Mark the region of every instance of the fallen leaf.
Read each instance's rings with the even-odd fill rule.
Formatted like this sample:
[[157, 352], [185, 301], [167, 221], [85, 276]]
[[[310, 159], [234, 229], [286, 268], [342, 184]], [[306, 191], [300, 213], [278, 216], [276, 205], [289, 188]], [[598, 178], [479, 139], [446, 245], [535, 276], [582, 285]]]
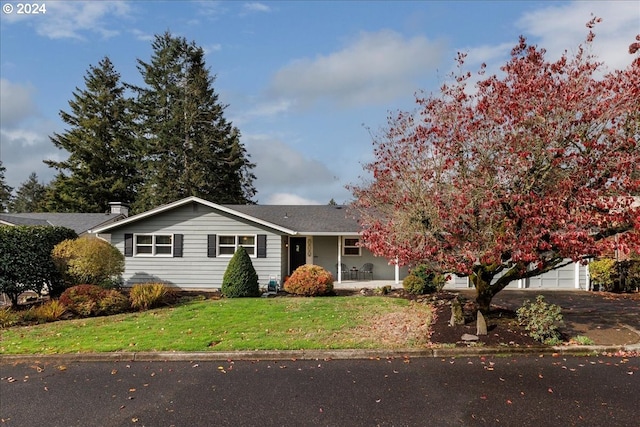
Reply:
[[112, 375], [113, 375], [117, 374], [118, 370], [116, 369], [112, 369], [111, 374]]
[[553, 392], [552, 388], [548, 388], [548, 392], [550, 393], [554, 393]]
[[129, 392], [134, 392], [137, 390], [135, 388], [131, 388], [130, 387]]

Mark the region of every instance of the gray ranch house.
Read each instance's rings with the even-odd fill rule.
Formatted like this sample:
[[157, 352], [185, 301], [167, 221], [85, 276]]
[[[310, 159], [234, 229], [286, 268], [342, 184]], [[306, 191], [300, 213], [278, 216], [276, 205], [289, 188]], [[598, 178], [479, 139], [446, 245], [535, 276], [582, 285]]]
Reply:
[[249, 254], [262, 287], [274, 279], [280, 283], [298, 267], [305, 264], [318, 265], [333, 273], [337, 285], [344, 282], [363, 282], [361, 287], [400, 284], [408, 269], [398, 267], [388, 260], [378, 257], [359, 245], [359, 224], [347, 212], [345, 206], [316, 205], [220, 205], [195, 197], [188, 197], [89, 231], [108, 240], [125, 255], [125, 271], [123, 276], [126, 286], [153, 281], [163, 282], [182, 289], [201, 290], [220, 288], [228, 263], [237, 248], [242, 245]]
[[[407, 267], [398, 267], [394, 261], [375, 256], [360, 244], [360, 226], [344, 206], [320, 205], [220, 205], [195, 197], [188, 197], [136, 215], [100, 226], [88, 231], [109, 241], [125, 255], [125, 271], [123, 276], [126, 286], [153, 281], [166, 283], [182, 289], [195, 290], [219, 289], [230, 258], [237, 248], [242, 245], [249, 253], [262, 287], [274, 280], [280, 283], [298, 267], [305, 264], [318, 265], [333, 273], [336, 286], [361, 287], [400, 286], [408, 271]], [[570, 264], [537, 277], [515, 281], [507, 287], [525, 289], [589, 289], [588, 267], [577, 263]], [[472, 288], [468, 278], [452, 275], [445, 288]]]

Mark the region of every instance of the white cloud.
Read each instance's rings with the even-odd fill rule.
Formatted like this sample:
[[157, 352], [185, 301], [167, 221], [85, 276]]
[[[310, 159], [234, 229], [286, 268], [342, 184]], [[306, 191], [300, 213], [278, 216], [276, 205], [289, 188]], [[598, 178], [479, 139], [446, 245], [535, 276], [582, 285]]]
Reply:
[[66, 38], [77, 39], [84, 39], [83, 34], [87, 32], [96, 33], [102, 37], [107, 38], [117, 35], [119, 31], [109, 28], [104, 21], [108, 16], [113, 15], [121, 19], [129, 17], [133, 11], [130, 4], [124, 1], [52, 1], [46, 3], [46, 14], [36, 19], [15, 14], [7, 15], [7, 22], [13, 23], [18, 22], [25, 22], [34, 27], [37, 34], [53, 39], [62, 39]]
[[22, 85], [24, 84], [13, 83], [4, 78], [0, 80], [0, 122], [3, 128], [11, 128], [23, 122], [27, 119], [37, 114], [37, 108], [32, 98], [35, 90], [30, 84]]
[[437, 67], [442, 57], [444, 47], [442, 43], [430, 41], [424, 37], [417, 37], [406, 39], [398, 33], [388, 30], [384, 30], [374, 33], [361, 33], [353, 42], [336, 52], [326, 55], [318, 55], [315, 59], [305, 58], [296, 60], [278, 71], [272, 78], [269, 92], [276, 97], [294, 99], [299, 105], [304, 107], [321, 100], [328, 100], [342, 106], [367, 105], [374, 103], [386, 103], [399, 97], [413, 96], [417, 79]]
[[299, 196], [295, 194], [285, 193], [275, 193], [270, 195], [266, 201], [262, 204], [273, 205], [317, 205], [322, 204], [316, 200], [306, 198]]
[[568, 48], [570, 55], [575, 47], [584, 41], [589, 30], [584, 25], [592, 18], [592, 14], [602, 19], [601, 23], [597, 24], [593, 30], [596, 36], [593, 46], [595, 55], [611, 69], [625, 68], [632, 60], [632, 56], [628, 52], [628, 46], [632, 43], [639, 32], [640, 10], [637, 1], [609, 1], [607, 2], [573, 2], [566, 4], [549, 6], [526, 14], [517, 22], [518, 27], [522, 29], [525, 35], [536, 37], [536, 44], [546, 49], [551, 58], [557, 58]]
[[245, 3], [243, 6], [243, 11], [248, 12], [270, 12], [271, 8], [267, 5], [263, 3], [255, 2], [251, 2], [253, 3]]

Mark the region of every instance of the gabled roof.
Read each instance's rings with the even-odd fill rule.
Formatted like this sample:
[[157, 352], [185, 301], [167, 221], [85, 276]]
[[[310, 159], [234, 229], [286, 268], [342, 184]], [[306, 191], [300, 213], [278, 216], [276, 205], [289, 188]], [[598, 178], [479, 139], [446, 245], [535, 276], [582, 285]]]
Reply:
[[109, 213], [105, 214], [97, 213], [12, 213], [8, 214], [0, 214], [0, 224], [19, 226], [17, 225], [60, 226], [72, 229], [79, 235], [85, 233], [90, 229], [104, 225], [106, 223], [110, 223], [124, 217], [122, 214], [113, 214]]
[[182, 206], [195, 203], [208, 207], [234, 217], [267, 227], [285, 234], [293, 235], [300, 234], [315, 235], [358, 234], [359, 227], [356, 221], [348, 216], [345, 207], [324, 205], [306, 205], [302, 206], [288, 205], [220, 205], [192, 196], [150, 210], [117, 222], [90, 230], [93, 233], [104, 233], [125, 225], [131, 224], [162, 213], [167, 212]]

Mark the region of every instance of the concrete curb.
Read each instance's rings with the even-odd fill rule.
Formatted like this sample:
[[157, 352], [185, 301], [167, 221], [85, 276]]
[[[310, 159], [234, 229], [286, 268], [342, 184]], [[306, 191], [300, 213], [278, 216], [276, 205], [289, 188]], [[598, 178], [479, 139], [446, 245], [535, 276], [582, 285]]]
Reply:
[[623, 346], [568, 346], [540, 347], [498, 347], [432, 348], [421, 350], [322, 350], [260, 351], [214, 352], [123, 352], [99, 353], [43, 354], [8, 355], [0, 355], [0, 365], [5, 364], [46, 362], [151, 362], [174, 361], [202, 362], [211, 361], [242, 360], [345, 360], [388, 358], [446, 358], [492, 356], [501, 357], [515, 356], [540, 355], [592, 356], [602, 354], [630, 351], [640, 351], [640, 344]]

